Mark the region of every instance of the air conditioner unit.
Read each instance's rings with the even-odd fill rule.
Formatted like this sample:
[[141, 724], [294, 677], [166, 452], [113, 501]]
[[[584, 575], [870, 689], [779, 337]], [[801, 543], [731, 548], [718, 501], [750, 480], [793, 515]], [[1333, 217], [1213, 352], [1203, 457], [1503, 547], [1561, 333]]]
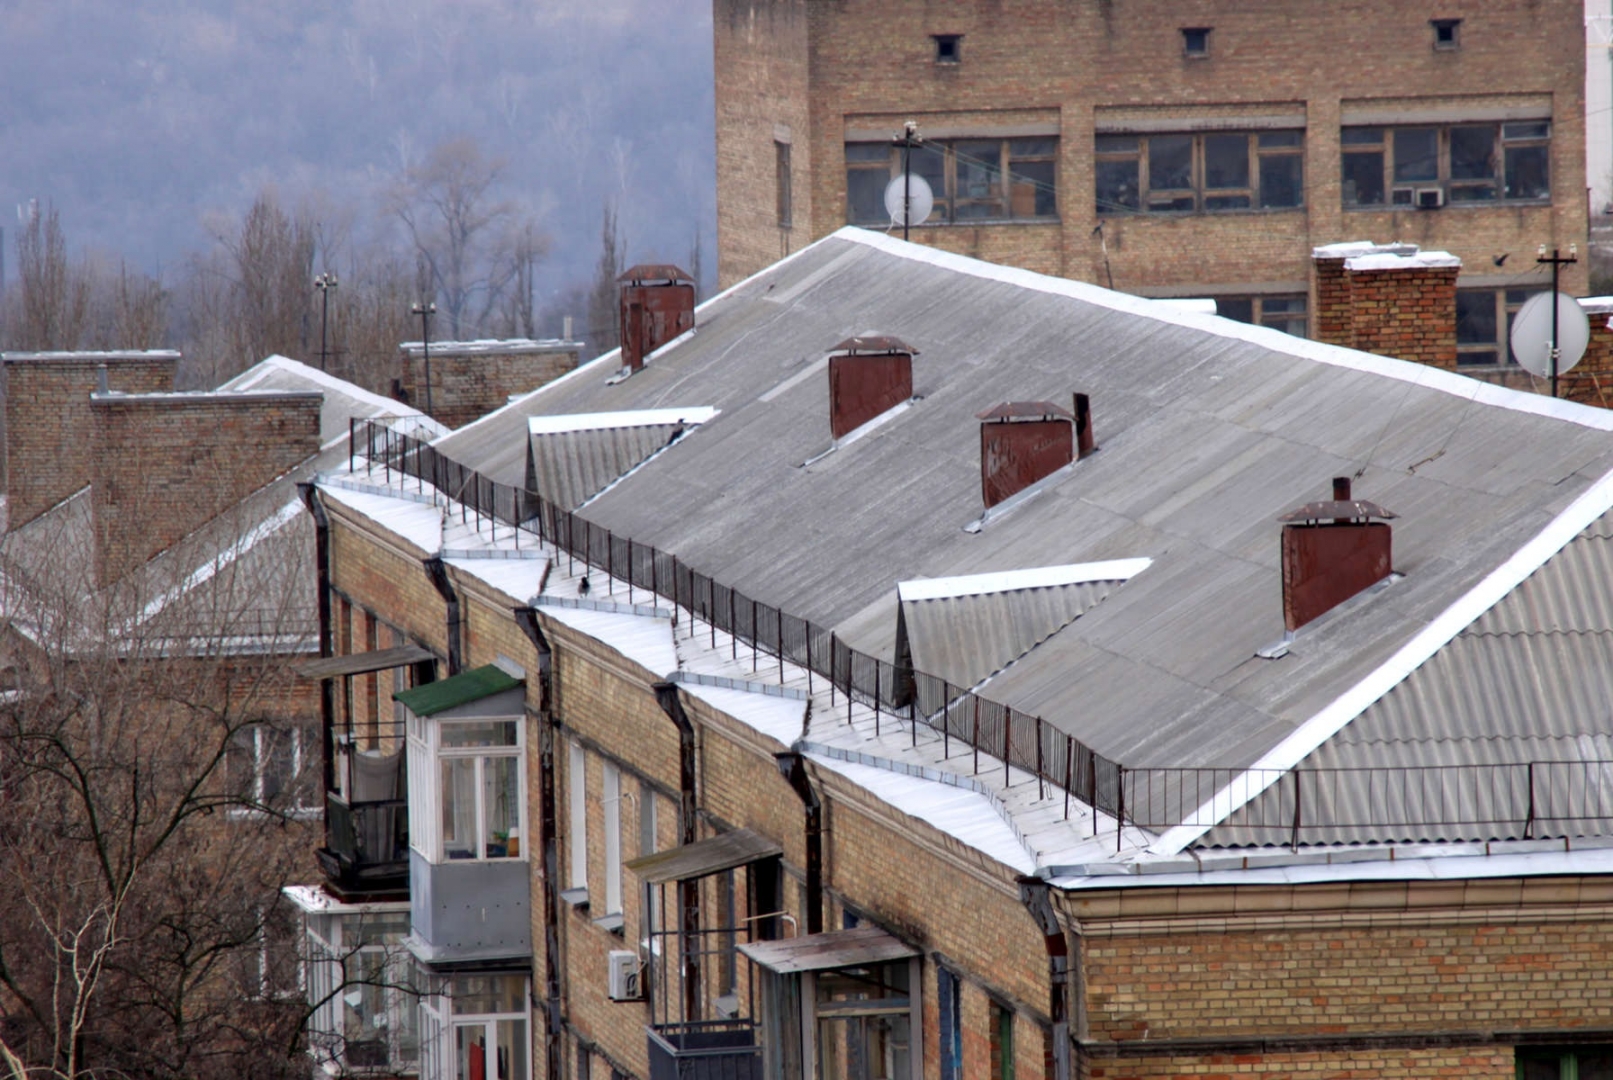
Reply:
[[1415, 205], [1420, 209], [1437, 209], [1444, 205], [1444, 190], [1435, 186], [1430, 188], [1417, 188], [1415, 194]]
[[1416, 188], [1402, 186], [1391, 188], [1391, 205], [1413, 205], [1415, 201]]
[[608, 996], [613, 1001], [634, 1001], [642, 999], [641, 966], [637, 953], [629, 950], [611, 950], [608, 954]]

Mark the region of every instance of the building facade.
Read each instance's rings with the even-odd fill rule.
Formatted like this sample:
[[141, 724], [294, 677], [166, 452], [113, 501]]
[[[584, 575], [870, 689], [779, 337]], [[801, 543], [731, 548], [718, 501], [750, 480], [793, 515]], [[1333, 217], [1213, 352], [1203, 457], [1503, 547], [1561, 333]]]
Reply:
[[[1604, 955], [1613, 941], [1613, 805], [1602, 785], [1613, 666], [1600, 572], [1613, 518], [1613, 425], [1606, 412], [1478, 384], [1450, 370], [1372, 355], [844, 229], [697, 311], [697, 330], [626, 368], [615, 353], [431, 445], [374, 428], [307, 492], [320, 539], [326, 721], [339, 766], [327, 779], [327, 828], [354, 817], [361, 773], [405, 780], [406, 822], [293, 894], [307, 914], [318, 1067], [327, 1073], [460, 1080], [692, 1076], [830, 1080], [1291, 1075], [1595, 1077], [1608, 1069], [1613, 1023]], [[1373, 305], [1394, 275], [1453, 275], [1448, 258], [1400, 254], [1390, 278], [1350, 284], [1350, 296]]]
[[[1316, 307], [1307, 267], [1312, 246], [1371, 237], [1453, 252], [1462, 262], [1461, 297], [1470, 344], [1504, 348], [1506, 314], [1550, 278], [1533, 263], [1538, 249], [1586, 248], [1585, 10], [1572, 0], [1459, 2], [1433, 7], [1392, 2], [1129, 4], [1020, 0], [1009, 2], [714, 0], [719, 274], [724, 287], [848, 223], [890, 231], [885, 188], [905, 175], [921, 177], [935, 198], [929, 221], [908, 231], [915, 243], [1144, 295], [1216, 297], [1222, 314], [1307, 336]], [[1565, 291], [1583, 294], [1588, 277], [1585, 262], [1566, 268]], [[892, 144], [910, 120], [924, 140], [916, 149]]]

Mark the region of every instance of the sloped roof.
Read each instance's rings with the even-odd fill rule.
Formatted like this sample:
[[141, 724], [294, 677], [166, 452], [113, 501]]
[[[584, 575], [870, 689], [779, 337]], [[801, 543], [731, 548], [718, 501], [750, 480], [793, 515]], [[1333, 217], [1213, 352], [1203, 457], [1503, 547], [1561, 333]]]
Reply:
[[523, 683], [495, 665], [487, 665], [447, 678], [395, 693], [394, 699], [419, 716], [430, 716], [517, 688]]
[[[1001, 268], [849, 228], [819, 242], [702, 306], [696, 333], [629, 378], [609, 383], [618, 366], [608, 355], [438, 443], [440, 450], [493, 476], [523, 452], [528, 417], [705, 403], [722, 413], [593, 500], [584, 516], [826, 629], [866, 652], [889, 655], [895, 620], [867, 616], [886, 609], [896, 581], [1145, 556], [1154, 566], [990, 681], [990, 697], [1042, 717], [1126, 766], [1243, 768], [1311, 737], [1316, 719], [1350, 694], [1403, 677], [1385, 664], [1563, 516], [1613, 468], [1613, 416], [1408, 363], [1352, 352], [1063, 280]], [[1282, 636], [1278, 514], [1325, 496], [1335, 475], [1354, 475], [1356, 495], [1394, 508], [1394, 565], [1405, 578], [1304, 631], [1280, 661], [1255, 655]], [[977, 413], [1003, 400], [1065, 400], [1073, 390], [1090, 394], [1099, 451], [1032, 500], [971, 535], [963, 527], [980, 518]], [[911, 408], [831, 454], [824, 353], [854, 333], [893, 333], [922, 350]], [[1444, 652], [1461, 684], [1487, 661], [1463, 644]], [[1579, 663], [1564, 650], [1552, 664]]]

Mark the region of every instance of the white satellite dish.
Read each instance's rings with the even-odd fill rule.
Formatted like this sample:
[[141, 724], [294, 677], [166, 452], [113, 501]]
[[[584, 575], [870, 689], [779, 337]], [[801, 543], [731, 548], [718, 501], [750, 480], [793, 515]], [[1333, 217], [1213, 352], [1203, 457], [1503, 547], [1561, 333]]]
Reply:
[[1541, 292], [1527, 300], [1514, 317], [1510, 337], [1511, 349], [1519, 364], [1536, 376], [1548, 377], [1552, 376], [1551, 346], [1553, 314], [1552, 297], [1556, 298], [1558, 349], [1557, 375], [1565, 374], [1578, 363], [1588, 346], [1590, 334], [1589, 323], [1584, 311], [1575, 299], [1563, 293]]
[[[933, 193], [929, 183], [921, 176], [916, 174], [896, 175], [885, 188], [883, 202], [894, 226], [923, 224], [931, 214], [934, 204]], [[908, 205], [904, 214], [904, 200]]]

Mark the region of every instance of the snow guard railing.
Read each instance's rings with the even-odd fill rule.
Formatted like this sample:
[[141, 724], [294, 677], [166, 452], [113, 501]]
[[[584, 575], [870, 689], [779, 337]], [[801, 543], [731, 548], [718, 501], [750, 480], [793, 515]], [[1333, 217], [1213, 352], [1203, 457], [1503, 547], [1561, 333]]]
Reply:
[[517, 548], [525, 535], [628, 586], [629, 598], [640, 589], [669, 603], [675, 620], [705, 621], [715, 649], [719, 630], [728, 635], [735, 659], [741, 646], [751, 649], [753, 667], [793, 664], [828, 684], [832, 702], [844, 699], [849, 721], [854, 702], [872, 710], [876, 736], [888, 725], [907, 730], [915, 746], [922, 726], [944, 740], [944, 755], [969, 754], [973, 774], [1001, 766], [1005, 785], [1016, 768], [1037, 783], [1039, 799], [1061, 791], [1066, 819], [1073, 799], [1093, 809], [1093, 833], [1112, 830], [1118, 850], [1127, 824], [1154, 832], [1180, 825], [1225, 828], [1221, 843], [1237, 847], [1376, 842], [1476, 841], [1605, 834], [1613, 830], [1613, 762], [1582, 761], [1364, 769], [1127, 768], [1045, 721], [937, 677], [860, 652], [829, 631], [722, 584], [669, 554], [604, 529], [532, 492], [501, 484], [446, 457], [428, 443], [367, 419], [350, 420], [350, 472], [362, 458], [366, 471], [430, 487], [459, 504], [466, 525], [511, 528]]

